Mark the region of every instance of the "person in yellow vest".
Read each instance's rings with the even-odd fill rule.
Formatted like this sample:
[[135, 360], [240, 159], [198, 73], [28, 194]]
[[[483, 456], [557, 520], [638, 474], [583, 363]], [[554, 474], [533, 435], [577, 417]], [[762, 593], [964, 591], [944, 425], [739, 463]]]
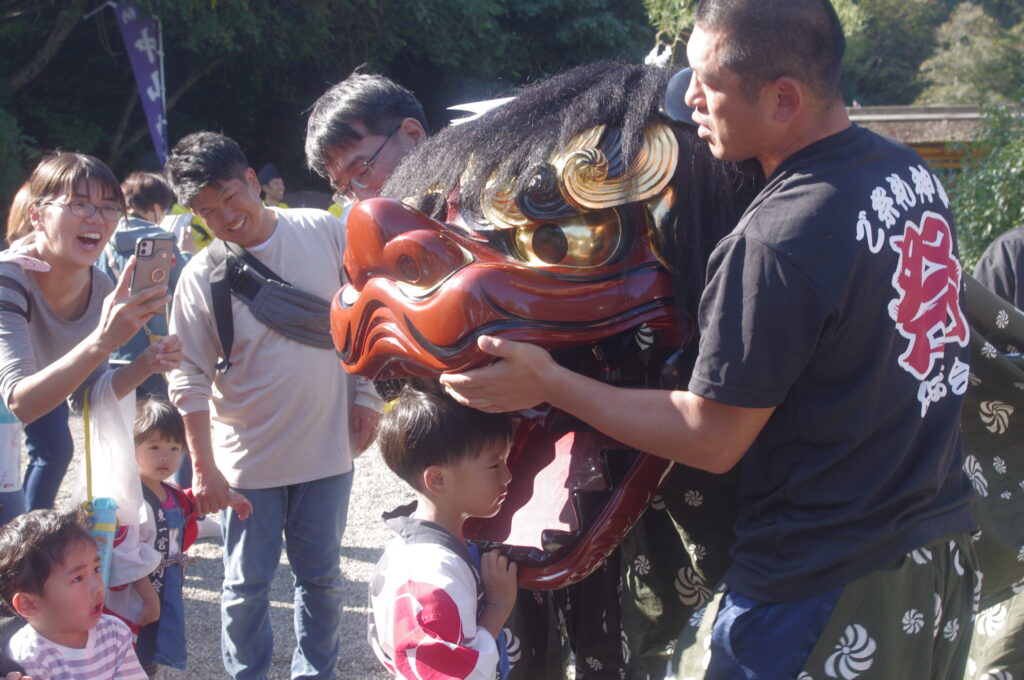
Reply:
[[285, 191], [285, 184], [281, 175], [276, 166], [272, 163], [266, 163], [261, 168], [257, 174], [258, 179], [261, 185], [264, 204], [268, 207], [276, 207], [284, 209], [290, 208], [287, 204], [282, 201]]
[[328, 212], [339, 219], [341, 219], [343, 214], [345, 210], [351, 203], [348, 204], [344, 207], [338, 203], [333, 200], [328, 208]]
[[[194, 254], [206, 247], [214, 239], [209, 229], [201, 217], [193, 214], [190, 210], [179, 203], [175, 202], [168, 213], [159, 225], [166, 230], [174, 233], [176, 242], [182, 251]], [[183, 234], [187, 226], [189, 231]]]

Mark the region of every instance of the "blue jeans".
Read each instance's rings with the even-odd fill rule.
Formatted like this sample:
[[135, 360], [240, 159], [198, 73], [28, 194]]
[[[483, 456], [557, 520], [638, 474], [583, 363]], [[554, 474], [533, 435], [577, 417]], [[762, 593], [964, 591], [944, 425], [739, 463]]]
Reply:
[[16, 517], [26, 512], [25, 497], [22, 489], [9, 492], [0, 492], [0, 526], [4, 525]]
[[266, 679], [271, 663], [273, 639], [269, 618], [269, 590], [279, 563], [283, 535], [295, 589], [294, 623], [297, 645], [292, 658], [291, 674], [293, 679], [335, 679], [339, 647], [339, 631], [342, 603], [340, 552], [353, 476], [351, 471], [344, 474], [289, 486], [260, 489], [236, 489], [252, 502], [254, 513], [243, 523], [231, 509], [221, 512], [225, 573], [222, 600], [222, 652], [226, 670], [235, 680]]
[[66, 471], [73, 455], [74, 446], [68, 423], [69, 409], [66, 400], [51, 411], [25, 426], [25, 434], [26, 446], [29, 459], [23, 485], [27, 510], [52, 508]]
[[842, 590], [838, 588], [824, 594], [792, 602], [766, 603], [741, 596], [732, 591], [725, 594], [713, 626], [711, 640], [711, 658], [705, 680], [792, 680], [797, 677], [826, 625]]

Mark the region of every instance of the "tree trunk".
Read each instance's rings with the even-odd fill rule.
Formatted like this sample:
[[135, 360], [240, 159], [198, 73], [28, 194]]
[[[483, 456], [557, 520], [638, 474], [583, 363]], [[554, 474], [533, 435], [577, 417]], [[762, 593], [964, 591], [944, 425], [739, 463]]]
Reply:
[[54, 57], [84, 12], [86, 0], [71, 0], [70, 4], [61, 11], [56, 20], [54, 27], [44, 44], [28, 63], [24, 65], [8, 79], [8, 85], [12, 92], [16, 92], [33, 80]]
[[118, 125], [111, 139], [108, 150], [108, 159], [111, 164], [117, 160], [121, 154], [121, 146], [123, 141], [132, 115], [139, 100], [139, 94], [137, 89], [133, 89], [122, 110]]
[[[110, 148], [108, 164], [113, 165], [118, 161], [125, 151], [130, 148], [149, 132], [148, 120], [134, 131], [126, 140], [122, 141], [128, 121], [138, 102], [137, 90], [126, 107], [122, 121], [125, 127], [119, 127], [116, 137]], [[201, 68], [191, 73], [181, 85], [167, 98], [165, 106], [168, 113], [184, 94], [188, 90], [222, 63], [222, 58], [217, 58], [208, 62]]]

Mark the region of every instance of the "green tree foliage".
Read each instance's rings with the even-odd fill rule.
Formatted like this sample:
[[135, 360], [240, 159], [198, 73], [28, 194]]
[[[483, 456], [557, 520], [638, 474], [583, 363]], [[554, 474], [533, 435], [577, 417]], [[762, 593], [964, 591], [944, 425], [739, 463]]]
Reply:
[[843, 62], [842, 77], [843, 90], [849, 104], [855, 101], [863, 105], [895, 105], [911, 103], [923, 87], [915, 78], [921, 62], [931, 54], [935, 46], [934, 32], [948, 14], [949, 9], [944, 2], [933, 0], [845, 0], [836, 3], [847, 37], [847, 51]]
[[965, 2], [957, 6], [948, 20], [940, 26], [937, 32], [938, 50], [921, 65], [919, 80], [926, 86], [916, 103], [939, 105], [993, 103], [1009, 103], [1024, 85], [1024, 21], [1011, 28], [1006, 28], [979, 5]]
[[971, 271], [978, 258], [991, 241], [1005, 231], [1024, 225], [1024, 121], [1024, 97], [1020, 97], [1016, 106], [1000, 106], [986, 109], [984, 137], [978, 146], [965, 148], [966, 160], [962, 170], [948, 184], [949, 193], [957, 220], [962, 260], [966, 271]]
[[[647, 50], [651, 32], [641, 0], [135, 0], [142, 10], [155, 12], [162, 20], [168, 102], [168, 131], [171, 142], [196, 129], [218, 129], [238, 139], [255, 166], [271, 160], [280, 165], [290, 186], [325, 188], [305, 171], [302, 151], [307, 108], [328, 87], [361, 66], [397, 79], [420, 96], [435, 127], [447, 123], [446, 107], [457, 102], [500, 95], [529, 80], [598, 58], [639, 60]], [[56, 148], [79, 150], [102, 158], [125, 175], [151, 145], [127, 55], [112, 10], [102, 8], [102, 0], [4, 0], [0, 5], [0, 199], [6, 203], [40, 152]]]
[[[25, 136], [17, 122], [15, 116], [5, 109], [0, 107], [0, 187], [13, 187], [12, 194], [25, 178], [22, 171], [21, 161], [32, 157], [31, 140]], [[5, 211], [0, 211], [0, 215], [6, 215]]]
[[657, 32], [657, 44], [667, 46], [672, 50], [672, 62], [677, 63], [686, 63], [685, 46], [693, 26], [696, 0], [643, 0], [651, 22]]
[[[842, 71], [843, 89], [848, 101], [856, 100], [863, 105], [910, 103], [921, 89], [915, 78], [919, 65], [934, 49], [934, 30], [949, 13], [948, 0], [832, 0], [847, 37], [847, 51]], [[672, 62], [686, 64], [685, 43], [692, 28], [695, 0], [644, 0], [651, 22], [658, 32], [658, 43], [673, 46]]]

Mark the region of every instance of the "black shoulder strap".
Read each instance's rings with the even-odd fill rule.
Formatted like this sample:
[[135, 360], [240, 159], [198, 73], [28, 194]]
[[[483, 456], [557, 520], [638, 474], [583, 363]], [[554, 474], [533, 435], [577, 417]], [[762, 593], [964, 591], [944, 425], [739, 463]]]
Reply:
[[286, 285], [291, 285], [261, 261], [246, 250], [237, 244], [224, 242], [224, 244], [228, 252], [238, 258], [265, 278], [270, 280], [274, 280]]
[[[222, 360], [215, 365], [217, 372], [224, 373], [231, 367], [230, 354], [233, 343], [233, 319], [231, 307], [231, 296], [233, 290], [256, 283], [246, 276], [244, 270], [246, 266], [252, 269], [266, 279], [277, 281], [286, 286], [291, 285], [250, 253], [240, 246], [216, 238], [208, 247], [214, 268], [210, 278], [211, 296], [215, 323], [222, 351]], [[250, 298], [256, 291], [249, 291]]]
[[0, 275], [0, 288], [10, 288], [22, 296], [25, 300], [25, 309], [12, 302], [0, 300], [0, 311], [8, 311], [16, 313], [24, 317], [27, 321], [31, 321], [31, 301], [28, 292], [20, 282], [10, 276], [4, 275]]
[[230, 254], [221, 239], [216, 239], [207, 246], [214, 266], [210, 279], [212, 309], [216, 328], [222, 351], [222, 360], [215, 365], [217, 372], [224, 373], [230, 368], [230, 354], [233, 343], [233, 319], [231, 307], [231, 278], [228, 259]]

